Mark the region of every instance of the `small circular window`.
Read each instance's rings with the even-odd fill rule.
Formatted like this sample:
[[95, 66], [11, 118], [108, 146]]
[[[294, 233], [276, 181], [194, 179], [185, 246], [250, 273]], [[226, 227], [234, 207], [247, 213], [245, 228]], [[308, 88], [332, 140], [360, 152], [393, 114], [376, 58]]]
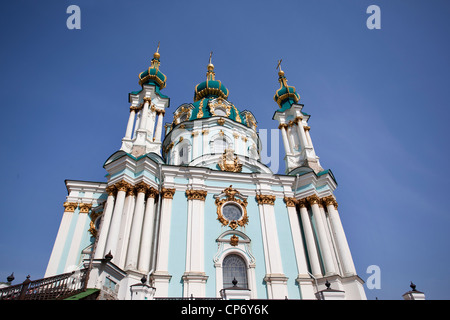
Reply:
[[239, 220], [242, 216], [242, 210], [238, 205], [233, 203], [228, 203], [230, 204], [225, 204], [222, 209], [222, 213], [224, 217], [228, 220], [233, 221]]

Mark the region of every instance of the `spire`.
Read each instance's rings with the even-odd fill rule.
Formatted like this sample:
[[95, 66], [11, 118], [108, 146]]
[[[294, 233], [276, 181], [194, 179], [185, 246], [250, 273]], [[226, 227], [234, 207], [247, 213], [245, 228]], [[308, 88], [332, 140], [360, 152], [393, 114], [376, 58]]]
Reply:
[[210, 52], [209, 63], [207, 67], [207, 80], [215, 80], [214, 65], [212, 63], [212, 53], [213, 53], [212, 51]]
[[166, 81], [167, 77], [159, 71], [160, 65], [160, 54], [159, 52], [160, 42], [159, 42], [156, 50], [151, 61], [151, 66], [146, 71], [139, 73], [139, 83], [141, 86], [145, 84], [153, 84], [158, 85], [159, 89], [163, 89], [166, 85]]
[[295, 87], [287, 85], [287, 80], [284, 72], [281, 68], [282, 58], [278, 62], [276, 69], [279, 69], [278, 74], [279, 78], [278, 80], [280, 84], [280, 89], [277, 90], [274, 96], [274, 100], [279, 105], [280, 109], [285, 109], [289, 108], [292, 104], [297, 103], [300, 99], [300, 97], [296, 91]]

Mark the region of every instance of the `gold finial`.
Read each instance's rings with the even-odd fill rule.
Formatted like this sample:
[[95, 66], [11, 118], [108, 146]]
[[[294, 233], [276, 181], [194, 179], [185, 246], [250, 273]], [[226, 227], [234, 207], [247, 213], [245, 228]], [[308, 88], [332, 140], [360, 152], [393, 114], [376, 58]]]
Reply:
[[154, 53], [154, 57], [155, 59], [159, 59], [160, 57], [159, 51], [160, 43], [159, 41], [158, 44], [156, 52]]
[[212, 52], [213, 54], [212, 50], [210, 53], [209, 62], [208, 67], [207, 65], [208, 71], [213, 71], [214, 67], [214, 65], [212, 63]]
[[281, 65], [282, 59], [278, 60], [278, 63], [276, 69], [279, 69], [278, 75], [281, 77], [284, 75], [284, 71], [281, 70]]

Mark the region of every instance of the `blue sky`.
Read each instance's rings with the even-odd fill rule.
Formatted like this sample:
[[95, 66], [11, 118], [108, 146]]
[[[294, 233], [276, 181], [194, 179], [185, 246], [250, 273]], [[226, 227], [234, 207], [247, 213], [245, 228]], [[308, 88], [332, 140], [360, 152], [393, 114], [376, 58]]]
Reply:
[[[0, 14], [0, 101], [1, 105], [0, 130], [2, 138], [0, 200], [0, 282], [14, 271], [17, 284], [30, 274], [32, 279], [41, 278], [44, 274], [63, 211], [62, 204], [66, 196], [65, 179], [105, 181], [104, 161], [119, 148], [128, 120], [128, 93], [139, 89], [138, 74], [147, 68], [160, 40], [161, 69], [169, 79], [163, 93], [171, 97], [170, 110], [192, 100], [195, 85], [204, 80], [210, 51], [214, 51], [213, 58], [216, 75], [230, 90], [229, 100], [241, 110], [248, 109], [255, 115], [260, 129], [276, 129], [278, 124], [271, 118], [277, 106], [272, 97], [278, 88], [276, 64], [281, 57], [288, 84], [296, 87], [306, 112], [310, 115], [311, 136], [323, 167], [332, 170], [339, 184], [336, 194], [340, 213], [358, 273], [363, 280], [368, 279], [367, 266], [378, 265], [381, 271], [381, 289], [365, 290], [369, 299], [400, 299], [412, 280], [431, 299], [450, 299], [448, 288], [450, 283], [448, 247], [450, 243], [448, 198], [449, 116], [448, 100], [450, 65], [449, 57], [450, 5], [448, 1], [364, 0], [276, 1], [73, 1], [16, 1], [3, 4]], [[366, 26], [367, 6], [377, 4], [381, 10], [381, 30], [369, 30]], [[81, 30], [68, 30], [66, 9], [71, 3], [81, 7]], [[173, 113], [167, 112], [165, 122], [171, 121]]]

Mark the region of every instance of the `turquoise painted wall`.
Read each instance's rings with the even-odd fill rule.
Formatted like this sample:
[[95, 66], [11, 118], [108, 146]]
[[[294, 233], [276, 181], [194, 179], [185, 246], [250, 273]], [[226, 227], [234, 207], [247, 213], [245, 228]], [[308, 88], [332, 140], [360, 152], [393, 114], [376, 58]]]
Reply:
[[172, 277], [170, 281], [168, 294], [172, 297], [183, 297], [183, 288], [182, 277], [185, 271], [186, 251], [187, 223], [187, 199], [184, 191], [176, 191], [173, 198], [172, 207], [170, 231], [169, 250], [168, 272]]

